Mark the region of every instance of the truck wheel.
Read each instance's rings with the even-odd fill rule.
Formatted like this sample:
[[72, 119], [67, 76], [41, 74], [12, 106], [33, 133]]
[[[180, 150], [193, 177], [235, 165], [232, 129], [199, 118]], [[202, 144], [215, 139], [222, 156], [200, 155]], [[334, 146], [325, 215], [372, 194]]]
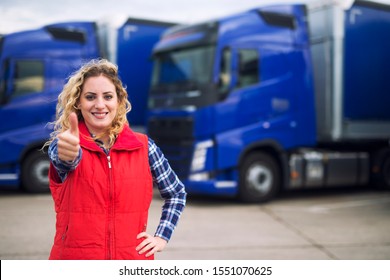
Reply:
[[275, 196], [280, 189], [281, 179], [281, 171], [276, 161], [270, 156], [264, 153], [258, 152], [249, 155], [244, 161], [239, 172], [239, 189], [238, 198], [244, 202], [264, 202], [269, 200]]
[[49, 191], [49, 185], [48, 174], [50, 163], [48, 156], [44, 153], [40, 151], [36, 150], [28, 154], [22, 165], [22, 186], [25, 191], [32, 193], [41, 193]]

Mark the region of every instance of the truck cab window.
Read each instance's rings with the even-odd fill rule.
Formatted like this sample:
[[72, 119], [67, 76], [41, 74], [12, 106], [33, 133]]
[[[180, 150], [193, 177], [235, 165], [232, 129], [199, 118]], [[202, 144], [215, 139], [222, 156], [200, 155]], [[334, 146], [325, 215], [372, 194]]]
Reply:
[[231, 75], [232, 77], [231, 68], [231, 50], [227, 48], [225, 48], [222, 53], [221, 61], [220, 66], [219, 88], [219, 89], [221, 93], [226, 93], [229, 89], [230, 84], [231, 86]]
[[238, 68], [237, 87], [240, 88], [255, 84], [259, 82], [259, 55], [257, 50], [243, 49], [238, 51]]
[[43, 91], [44, 85], [44, 66], [42, 61], [34, 60], [20, 60], [16, 62], [15, 67], [13, 88], [12, 97], [18, 96], [25, 95], [25, 94], [34, 93]]

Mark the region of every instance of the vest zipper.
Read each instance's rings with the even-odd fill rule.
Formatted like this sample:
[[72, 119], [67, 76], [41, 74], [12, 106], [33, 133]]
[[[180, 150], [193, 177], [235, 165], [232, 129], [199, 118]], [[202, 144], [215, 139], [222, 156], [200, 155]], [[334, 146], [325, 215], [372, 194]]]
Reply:
[[107, 248], [108, 250], [107, 255], [107, 259], [112, 259], [112, 247], [113, 241], [112, 243], [113, 221], [114, 217], [113, 216], [113, 194], [112, 175], [112, 171], [111, 158], [108, 154], [107, 159], [108, 163], [109, 179], [109, 199], [108, 216], [109, 214], [108, 221], [107, 244]]
[[108, 164], [109, 169], [111, 170], [111, 160], [110, 156], [107, 156]]

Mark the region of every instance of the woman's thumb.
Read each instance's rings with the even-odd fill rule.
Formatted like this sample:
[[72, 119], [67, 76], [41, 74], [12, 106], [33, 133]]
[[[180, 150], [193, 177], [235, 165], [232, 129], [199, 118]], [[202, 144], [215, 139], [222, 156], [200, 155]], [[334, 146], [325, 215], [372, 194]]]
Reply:
[[78, 119], [76, 113], [72, 112], [69, 116], [70, 132], [72, 134], [76, 136], [79, 136], [78, 121]]

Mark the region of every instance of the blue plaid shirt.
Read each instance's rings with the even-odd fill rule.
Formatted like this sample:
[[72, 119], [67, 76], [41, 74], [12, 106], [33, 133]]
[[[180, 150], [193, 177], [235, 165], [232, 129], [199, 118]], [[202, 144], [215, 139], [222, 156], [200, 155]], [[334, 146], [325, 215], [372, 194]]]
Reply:
[[[162, 213], [159, 225], [156, 231], [155, 235], [169, 241], [173, 232], [184, 209], [186, 201], [186, 194], [184, 186], [171, 168], [167, 160], [152, 139], [148, 138], [149, 163], [155, 187], [157, 186], [161, 196], [164, 200], [164, 204], [162, 208]], [[78, 157], [72, 162], [63, 161], [58, 158], [57, 141], [57, 138], [50, 144], [48, 152], [50, 159], [57, 171], [62, 181], [66, 179], [68, 173], [76, 168], [82, 157], [82, 149], [80, 149]], [[106, 153], [109, 151], [103, 149]]]

